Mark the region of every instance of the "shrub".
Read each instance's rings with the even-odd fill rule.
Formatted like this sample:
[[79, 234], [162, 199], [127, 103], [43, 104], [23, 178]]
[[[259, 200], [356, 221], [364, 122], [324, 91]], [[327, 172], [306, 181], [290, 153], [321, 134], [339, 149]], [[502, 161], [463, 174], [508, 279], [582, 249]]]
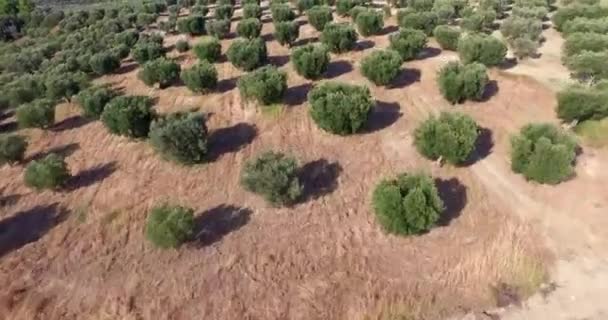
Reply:
[[592, 18], [602, 18], [608, 16], [608, 8], [602, 6], [596, 5], [572, 5], [574, 6], [563, 7], [559, 8], [552, 17], [552, 20], [554, 25], [558, 31], [562, 31], [562, 29], [565, 23], [572, 20], [577, 17]]
[[250, 71], [263, 65], [267, 59], [267, 51], [265, 43], [262, 38], [250, 39], [252, 40], [242, 39], [235, 40], [231, 45], [227, 51], [228, 60], [236, 67], [246, 71]]
[[287, 45], [290, 47], [296, 40], [299, 36], [299, 24], [294, 21], [285, 21], [283, 22], [279, 22], [274, 24], [275, 28], [274, 36], [277, 41], [282, 45]]
[[209, 13], [209, 9], [205, 6], [200, 5], [196, 5], [191, 8], [190, 11], [192, 14], [199, 15], [203, 17], [204, 17]]
[[133, 57], [139, 64], [143, 64], [148, 61], [154, 60], [163, 56], [164, 56], [164, 49], [161, 44], [153, 42], [142, 42], [144, 43], [139, 43], [133, 47], [132, 52]]
[[448, 0], [442, 1], [435, 1], [431, 12], [433, 12], [437, 17], [437, 24], [451, 24], [457, 16], [457, 11], [453, 3]]
[[315, 6], [320, 5], [322, 1], [316, 0], [298, 0], [296, 6], [301, 15], [309, 9]]
[[24, 181], [27, 186], [37, 190], [50, 189], [57, 189], [64, 185], [67, 180], [71, 177], [71, 175], [63, 158], [55, 153], [51, 153], [40, 160], [34, 160], [26, 166], [24, 177]]
[[87, 89], [80, 92], [77, 97], [77, 101], [80, 105], [83, 110], [83, 113], [85, 117], [93, 119], [99, 119], [105, 107], [117, 94], [110, 88], [106, 86], [101, 86], [99, 87], [92, 87]]
[[230, 31], [230, 27], [231, 23], [230, 19], [223, 19], [219, 20], [214, 20], [210, 21], [207, 25], [207, 30], [210, 35], [215, 37], [219, 39], [222, 39], [226, 37]]
[[309, 24], [313, 26], [317, 31], [323, 31], [326, 25], [333, 21], [332, 9], [328, 6], [315, 6], [307, 11], [308, 20]]
[[120, 67], [120, 60], [125, 58], [129, 55], [130, 51], [129, 47], [123, 44], [119, 44], [111, 49], [110, 54], [116, 57], [118, 62]]
[[274, 22], [291, 21], [295, 19], [296, 17], [295, 13], [292, 11], [288, 4], [278, 3], [276, 4], [272, 4], [271, 6], [271, 10], [272, 18]]
[[475, 12], [463, 17], [461, 23], [462, 28], [468, 31], [477, 32], [489, 31], [493, 28], [496, 17], [496, 12], [489, 10], [479, 10]]
[[454, 51], [457, 50], [458, 44], [459, 39], [461, 35], [461, 31], [455, 28], [450, 27], [445, 25], [441, 25], [434, 28], [433, 34], [436, 40], [442, 49], [446, 50], [450, 50]]
[[493, 66], [502, 63], [506, 55], [507, 49], [505, 44], [500, 40], [492, 36], [477, 34], [470, 34], [460, 38], [458, 45], [458, 51], [461, 61], [466, 64], [473, 62], [479, 62], [487, 66]]
[[370, 9], [361, 12], [356, 15], [356, 22], [357, 28], [359, 32], [362, 36], [368, 36], [380, 33], [384, 26], [384, 18], [382, 13], [375, 10]]
[[166, 87], [174, 83], [179, 79], [180, 65], [171, 60], [164, 58], [158, 58], [158, 59], [151, 61], [145, 63], [142, 70], [138, 74], [138, 78], [143, 81], [146, 85], [151, 86], [158, 83], [160, 88]]
[[47, 128], [53, 125], [55, 117], [55, 105], [53, 101], [48, 99], [38, 99], [29, 103], [19, 106], [16, 111], [16, 116], [17, 122], [20, 128]]
[[342, 135], [352, 134], [361, 130], [366, 123], [370, 113], [374, 105], [369, 89], [367, 87], [334, 82], [326, 82], [313, 88], [308, 95], [308, 99], [310, 106], [310, 115], [314, 122], [322, 129], [335, 134]]
[[202, 61], [206, 60], [210, 62], [214, 62], [218, 61], [221, 55], [221, 46], [220, 42], [217, 38], [211, 37], [201, 39], [194, 47], [193, 50], [198, 59]]
[[262, 14], [262, 10], [260, 6], [257, 4], [248, 4], [243, 6], [243, 18], [247, 19], [251, 18], [255, 18], [257, 19], [261, 18]]
[[358, 16], [360, 13], [371, 9], [367, 8], [369, 7], [361, 6], [355, 6], [350, 10], [349, 14], [353, 22], [356, 23], [356, 20]]
[[547, 15], [548, 14], [548, 10], [546, 7], [542, 7], [538, 6], [539, 7], [513, 7], [512, 10], [512, 16], [516, 17], [525, 18], [531, 18], [539, 20], [543, 20]]
[[589, 88], [581, 86], [572, 86], [560, 91], [557, 95], [558, 104], [557, 107], [557, 114], [560, 119], [567, 122], [571, 122], [576, 120], [580, 122], [591, 119], [601, 119], [608, 116], [608, 91], [595, 88]]
[[467, 99], [480, 100], [483, 95], [485, 87], [489, 80], [487, 74], [486, 66], [475, 62], [467, 65], [463, 65], [456, 61], [452, 61], [443, 66], [439, 71], [437, 79], [440, 91], [444, 98], [453, 104], [462, 102]]
[[250, 18], [248, 19], [244, 19], [239, 22], [237, 26], [237, 33], [240, 37], [251, 39], [259, 37], [262, 27], [262, 23], [256, 18]]
[[187, 88], [194, 92], [204, 93], [216, 87], [218, 79], [217, 71], [213, 65], [209, 61], [203, 60], [189, 69], [186, 69], [181, 72], [181, 78]]
[[138, 138], [147, 137], [149, 130], [150, 124], [155, 116], [152, 106], [152, 100], [146, 96], [120, 96], [111, 100], [106, 106], [101, 116], [101, 120], [111, 133], [132, 138]]
[[608, 79], [608, 64], [605, 63], [608, 61], [608, 51], [595, 52], [587, 51], [583, 51], [576, 55], [566, 58], [566, 65], [572, 72], [575, 77], [583, 80], [592, 79]]
[[296, 159], [282, 153], [269, 151], [264, 153], [253, 159], [246, 162], [241, 173], [241, 183], [244, 188], [249, 191], [260, 195], [267, 201], [275, 206], [289, 205], [294, 203], [298, 200], [302, 193], [302, 189], [298, 177], [298, 165]]
[[478, 134], [478, 127], [474, 120], [468, 115], [460, 113], [452, 113], [442, 112], [439, 117], [432, 116], [422, 123], [415, 131], [414, 136], [415, 138], [414, 143], [418, 151], [427, 158], [435, 160], [440, 157], [452, 165], [460, 164], [467, 160], [474, 150]]
[[576, 141], [572, 137], [555, 126], [550, 124], [531, 124], [522, 128], [519, 134], [513, 137], [511, 141], [512, 150], [511, 153], [511, 167], [514, 172], [523, 174], [528, 180], [532, 180], [544, 184], [556, 184], [570, 177], [573, 173], [573, 164], [576, 154]]
[[350, 13], [351, 9], [358, 5], [362, 5], [364, 1], [352, 0], [337, 0], [336, 3], [336, 11], [338, 15], [343, 16], [348, 16]]
[[595, 52], [604, 51], [608, 50], [608, 35], [604, 35], [595, 33], [574, 33], [567, 36], [563, 45], [563, 49], [562, 49], [564, 57], [569, 57], [580, 53], [584, 51], [590, 51]]
[[402, 59], [399, 53], [393, 50], [376, 50], [362, 60], [361, 69], [362, 74], [370, 81], [377, 85], [388, 85], [397, 75], [400, 71], [400, 67], [402, 63]]
[[563, 34], [566, 35], [578, 32], [587, 33], [591, 33], [608, 34], [608, 17], [593, 19], [586, 18], [582, 17], [578, 17], [566, 22], [563, 27]]
[[25, 137], [18, 135], [0, 134], [0, 165], [7, 163], [11, 164], [22, 161], [26, 150], [28, 145], [28, 143]]
[[178, 163], [187, 165], [201, 163], [204, 161], [208, 150], [207, 145], [207, 128], [205, 124], [205, 118], [203, 114], [191, 113], [175, 113], [160, 118], [152, 122], [149, 135], [150, 139], [150, 143], [155, 150], [165, 158]]
[[3, 90], [8, 101], [8, 105], [11, 107], [17, 107], [24, 103], [30, 102], [45, 95], [45, 91], [44, 82], [41, 76], [38, 75], [24, 74], [4, 86]]
[[407, 11], [400, 11], [398, 15], [398, 20], [400, 28], [408, 28], [420, 30], [424, 31], [428, 35], [432, 34], [433, 30], [437, 24], [437, 15], [433, 12], [414, 12], [406, 10]]
[[419, 30], [403, 28], [398, 32], [390, 35], [389, 38], [390, 44], [390, 48], [398, 52], [404, 61], [410, 60], [416, 58], [420, 52], [424, 49], [427, 43], [427, 38], [425, 34]]
[[234, 9], [232, 5], [226, 4], [228, 5], [218, 5], [215, 10], [215, 18], [218, 20], [228, 19], [228, 20], [232, 18], [234, 11]]
[[511, 46], [514, 54], [516, 58], [521, 59], [535, 55], [539, 46], [538, 42], [525, 37], [521, 38], [517, 38], [510, 41]]
[[176, 248], [194, 236], [194, 229], [195, 225], [193, 211], [192, 209], [180, 206], [173, 206], [164, 204], [153, 208], [148, 218], [146, 225], [146, 236], [149, 241], [159, 248]]
[[293, 50], [291, 58], [295, 70], [299, 75], [309, 79], [319, 79], [327, 70], [330, 60], [328, 49], [324, 45], [316, 44], [307, 44]]
[[243, 100], [250, 100], [252, 99], [263, 105], [268, 105], [280, 101], [287, 88], [287, 76], [285, 72], [279, 70], [274, 66], [264, 66], [254, 71], [242, 76], [237, 83], [238, 88]]
[[82, 89], [88, 86], [88, 77], [82, 72], [63, 72], [55, 71], [47, 73], [44, 83], [47, 97], [54, 100], [63, 99], [69, 102], [72, 96], [76, 94]]
[[503, 21], [500, 30], [503, 36], [507, 39], [528, 38], [532, 40], [539, 40], [542, 32], [542, 21], [535, 19], [527, 18], [509, 17]]
[[117, 56], [106, 52], [103, 52], [92, 55], [90, 59], [90, 65], [93, 72], [99, 75], [103, 75], [111, 73], [118, 69], [120, 66], [120, 61]]
[[194, 35], [201, 35], [205, 33], [205, 17], [198, 15], [192, 15], [181, 19], [177, 21], [177, 29], [179, 33]]
[[188, 51], [190, 48], [190, 46], [187, 40], [178, 40], [175, 45], [178, 52], [182, 53]]
[[443, 202], [439, 196], [438, 191], [431, 177], [423, 174], [401, 174], [393, 179], [385, 179], [378, 184], [375, 189], [372, 196], [372, 201], [377, 220], [386, 232], [401, 235], [409, 235], [422, 233], [432, 228], [439, 218], [444, 209]]
[[432, 0], [408, 0], [407, 3], [408, 3], [408, 7], [416, 11], [420, 12], [425, 11], [429, 11], [432, 9], [434, 1]]
[[357, 33], [351, 25], [347, 23], [329, 23], [324, 29], [321, 35], [321, 42], [326, 45], [331, 52], [338, 53], [343, 53], [354, 49], [358, 38]]

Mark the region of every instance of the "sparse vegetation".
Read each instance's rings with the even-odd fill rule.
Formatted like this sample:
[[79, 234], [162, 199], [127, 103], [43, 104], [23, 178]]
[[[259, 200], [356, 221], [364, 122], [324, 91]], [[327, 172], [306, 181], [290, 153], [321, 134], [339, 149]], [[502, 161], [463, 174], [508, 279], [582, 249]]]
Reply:
[[281, 206], [293, 204], [298, 200], [302, 193], [302, 187], [297, 176], [298, 167], [297, 160], [282, 153], [269, 151], [264, 153], [253, 159], [246, 162], [241, 173], [241, 183], [245, 189], [260, 195], [271, 204], [275, 206]]
[[170, 248], [176, 248], [194, 236], [194, 210], [186, 207], [163, 204], [152, 209], [148, 217], [146, 225], [146, 238], [156, 246], [163, 249]]
[[424, 174], [407, 174], [403, 173], [392, 179], [387, 179], [380, 182], [376, 187], [373, 193], [372, 201], [377, 220], [386, 232], [401, 235], [410, 235], [419, 234], [428, 231], [435, 225], [444, 209], [443, 203], [438, 194], [438, 191], [431, 177]]

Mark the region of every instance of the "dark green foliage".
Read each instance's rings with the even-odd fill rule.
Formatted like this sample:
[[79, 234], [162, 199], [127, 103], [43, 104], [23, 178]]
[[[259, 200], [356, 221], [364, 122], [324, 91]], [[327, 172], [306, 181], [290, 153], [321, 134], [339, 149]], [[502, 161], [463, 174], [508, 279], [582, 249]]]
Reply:
[[243, 6], [243, 18], [247, 19], [249, 18], [253, 18], [260, 19], [262, 15], [262, 11], [261, 7], [257, 4], [248, 4]]
[[108, 52], [103, 52], [92, 55], [90, 59], [90, 64], [92, 71], [98, 75], [103, 75], [111, 73], [118, 69], [120, 66], [120, 61], [118, 57]]
[[25, 74], [7, 84], [3, 89], [5, 95], [8, 102], [9, 107], [17, 107], [24, 103], [30, 102], [38, 98], [41, 98], [45, 96], [45, 88], [43, 78], [37, 75]]
[[271, 10], [272, 18], [274, 22], [291, 21], [295, 19], [296, 17], [295, 13], [293, 11], [288, 4], [278, 3], [276, 4], [271, 4]]
[[220, 59], [221, 53], [221, 45], [218, 39], [213, 37], [209, 37], [201, 40], [194, 46], [193, 50], [195, 54], [199, 60], [206, 60], [210, 62], [214, 62]]
[[455, 28], [450, 27], [445, 25], [440, 25], [435, 28], [433, 32], [435, 39], [438, 43], [442, 49], [456, 51], [458, 46], [458, 42], [461, 35], [461, 31]]
[[548, 9], [549, 8], [537, 6], [539, 7], [513, 7], [512, 10], [512, 16], [514, 17], [527, 18], [531, 18], [539, 20], [544, 20], [548, 13]]
[[192, 15], [185, 18], [183, 18], [177, 21], [177, 28], [178, 32], [184, 34], [197, 35], [201, 35], [205, 33], [205, 17], [198, 15]]
[[608, 17], [600, 18], [591, 18], [578, 17], [566, 22], [563, 27], [563, 34], [567, 35], [572, 33], [581, 32], [586, 32], [604, 34], [608, 34]]
[[522, 38], [526, 37], [532, 40], [539, 40], [542, 30], [542, 23], [539, 19], [525, 18], [513, 17], [509, 17], [503, 21], [500, 30], [504, 37], [508, 39]]
[[178, 52], [182, 53], [188, 51], [190, 48], [190, 46], [187, 40], [178, 40], [175, 46]]
[[298, 0], [297, 3], [297, 8], [300, 13], [301, 15], [309, 9], [315, 6], [320, 5], [324, 1], [316, 0]]
[[267, 201], [274, 206], [279, 206], [290, 205], [296, 202], [300, 197], [302, 193], [302, 189], [298, 177], [298, 165], [296, 159], [279, 152], [268, 151], [251, 160], [246, 162], [241, 173], [241, 184], [246, 190], [260, 195]]
[[157, 14], [143, 13], [138, 13], [137, 16], [136, 21], [136, 25], [141, 28], [145, 27], [155, 22], [157, 18]]
[[360, 13], [371, 9], [367, 8], [369, 7], [361, 6], [356, 6], [350, 10], [349, 14], [353, 22], [356, 22], [357, 17], [359, 14]]
[[456, 61], [446, 63], [439, 71], [437, 79], [440, 91], [444, 98], [453, 104], [462, 102], [467, 99], [478, 100], [482, 98], [486, 86], [489, 80], [487, 75], [487, 71], [485, 66], [479, 63], [472, 63], [467, 65], [463, 65]]
[[227, 4], [225, 5], [219, 5], [216, 7], [214, 15], [217, 20], [230, 19], [232, 18], [234, 11], [234, 9], [232, 5]]
[[17, 122], [20, 128], [47, 128], [53, 125], [55, 117], [55, 105], [54, 101], [47, 99], [38, 99], [20, 106], [16, 110], [16, 116]]
[[514, 54], [516, 58], [521, 59], [528, 57], [534, 56], [537, 52], [538, 46], [539, 48], [539, 43], [530, 39], [526, 37], [521, 37], [523, 38], [518, 38], [510, 40], [510, 45]]
[[599, 52], [608, 50], [608, 35], [606, 35], [595, 33], [574, 33], [567, 36], [563, 45], [563, 49], [562, 50], [563, 54], [566, 58], [580, 53], [584, 51]]
[[311, 90], [308, 95], [308, 99], [310, 106], [310, 113], [311, 117], [320, 128], [329, 132], [340, 135], [346, 135], [355, 133], [361, 130], [367, 122], [369, 116], [374, 105], [369, 89], [367, 87], [334, 82], [324, 82]]
[[362, 5], [364, 1], [352, 0], [337, 0], [336, 3], [336, 13], [341, 16], [348, 16], [350, 13], [351, 9], [358, 5]]
[[7, 163], [11, 164], [22, 161], [26, 150], [28, 145], [28, 143], [25, 137], [18, 135], [0, 134], [0, 165], [3, 165]]
[[174, 83], [179, 79], [179, 75], [181, 70], [180, 65], [171, 60], [164, 58], [158, 58], [158, 59], [151, 61], [145, 63], [142, 70], [138, 74], [138, 78], [143, 81], [146, 85], [151, 86], [158, 83], [160, 88], [166, 87]]
[[316, 44], [307, 44], [292, 51], [291, 59], [295, 70], [298, 74], [308, 79], [318, 79], [325, 73], [328, 67], [330, 60], [328, 49], [324, 45]]
[[56, 100], [63, 99], [70, 101], [72, 96], [88, 86], [88, 77], [82, 72], [69, 72], [65, 73], [57, 71], [46, 74], [44, 85], [46, 89], [46, 94], [48, 98]]
[[232, 43], [227, 52], [228, 60], [236, 67], [246, 71], [250, 71], [263, 65], [267, 59], [267, 51], [265, 43], [260, 37], [252, 40], [242, 39], [236, 40]]
[[25, 170], [24, 181], [27, 186], [37, 190], [50, 189], [57, 189], [63, 186], [67, 180], [71, 177], [71, 175], [63, 158], [55, 153], [52, 153], [39, 160], [34, 160], [28, 164]]
[[608, 8], [603, 6], [595, 5], [571, 5], [573, 6], [562, 7], [558, 9], [556, 13], [552, 16], [552, 20], [554, 25], [558, 31], [561, 31], [565, 23], [572, 20], [577, 17], [592, 18], [602, 18], [608, 16]]
[[106, 86], [102, 86], [98, 87], [91, 87], [85, 90], [81, 91], [78, 95], [76, 99], [80, 105], [83, 110], [83, 115], [88, 118], [95, 119], [99, 119], [106, 105], [116, 96], [116, 92], [115, 92], [110, 88]]
[[326, 25], [333, 21], [332, 9], [328, 6], [314, 6], [306, 12], [309, 22], [315, 29], [322, 32]]
[[222, 19], [220, 20], [214, 20], [210, 21], [207, 25], [207, 31], [210, 35], [215, 37], [219, 39], [222, 39], [226, 37], [230, 31], [231, 22], [230, 19]]
[[356, 22], [357, 28], [360, 34], [365, 37], [372, 35], [377, 34], [381, 32], [384, 26], [384, 17], [382, 12], [370, 9], [359, 12], [356, 16], [355, 20]]
[[242, 76], [237, 83], [238, 88], [243, 100], [254, 100], [263, 105], [267, 105], [278, 102], [280, 101], [287, 88], [287, 76], [285, 72], [279, 70], [274, 66], [265, 66]]
[[278, 43], [282, 45], [287, 45], [290, 47], [295, 42], [299, 35], [299, 24], [294, 21], [285, 21], [283, 22], [278, 22], [274, 24], [275, 28], [274, 36]]
[[180, 206], [173, 206], [165, 204], [160, 206], [154, 207], [151, 211], [146, 224], [146, 238], [156, 246], [163, 249], [170, 248], [176, 248], [194, 236], [194, 230], [195, 226], [193, 209]]
[[391, 50], [376, 50], [362, 60], [361, 67], [361, 73], [369, 80], [375, 84], [381, 86], [388, 85], [397, 75], [401, 71], [400, 67], [402, 63], [401, 55], [397, 51]]
[[190, 11], [193, 14], [198, 15], [204, 17], [209, 13], [209, 9], [205, 6], [197, 5], [195, 6], [193, 6]]
[[187, 88], [194, 92], [200, 93], [204, 93], [209, 91], [216, 87], [218, 79], [217, 71], [213, 65], [206, 60], [202, 60], [197, 64], [188, 69], [186, 69], [181, 72], [181, 78]]
[[476, 123], [470, 116], [460, 113], [452, 113], [442, 112], [439, 117], [432, 116], [422, 123], [414, 132], [414, 144], [419, 152], [427, 158], [435, 160], [440, 157], [452, 165], [460, 164], [466, 161], [474, 150], [478, 135], [478, 127]]
[[134, 46], [132, 50], [132, 55], [135, 60], [140, 64], [142, 64], [148, 61], [154, 60], [163, 56], [164, 56], [164, 49], [161, 44], [154, 42], [142, 42]]
[[114, 40], [116, 44], [123, 44], [129, 47], [133, 46], [137, 43], [139, 38], [139, 34], [135, 31], [130, 30], [126, 30], [117, 34], [114, 36]]
[[463, 17], [461, 23], [462, 28], [468, 31], [475, 32], [490, 32], [494, 26], [494, 21], [496, 18], [496, 12], [489, 10], [479, 10]]
[[146, 96], [120, 96], [113, 99], [107, 104], [102, 113], [101, 120], [111, 133], [132, 138], [142, 138], [148, 136], [150, 124], [155, 116], [152, 106], [152, 100]]
[[407, 0], [408, 8], [410, 8], [416, 11], [420, 12], [425, 11], [429, 11], [432, 9], [434, 1], [432, 0]]
[[351, 24], [345, 23], [329, 23], [324, 29], [321, 35], [321, 42], [328, 47], [331, 52], [338, 53], [343, 53], [354, 49], [358, 38], [357, 34]]
[[591, 87], [592, 88], [577, 85], [566, 88], [557, 94], [558, 105], [556, 110], [559, 118], [566, 122], [571, 122], [576, 120], [580, 122], [590, 119], [601, 119], [608, 116], [608, 90]]
[[573, 137], [551, 124], [546, 124], [531, 124], [522, 128], [519, 135], [513, 136], [511, 142], [512, 149], [511, 154], [511, 167], [514, 172], [523, 174], [528, 180], [532, 180], [544, 184], [556, 184], [567, 179], [574, 174], [573, 166], [576, 153], [576, 142]]
[[244, 19], [239, 22], [236, 29], [239, 36], [245, 38], [251, 39], [259, 37], [262, 27], [262, 23], [256, 18], [247, 18], [249, 19]]
[[608, 62], [608, 51], [595, 52], [587, 51], [583, 51], [580, 53], [567, 58], [566, 56], [565, 63], [576, 78], [585, 80], [590, 79], [608, 79]]
[[124, 44], [120, 44], [111, 49], [110, 54], [116, 57], [120, 67], [120, 60], [126, 58], [130, 53], [130, 48]]
[[497, 65], [503, 62], [506, 55], [507, 49], [506, 45], [502, 41], [495, 37], [489, 35], [475, 34], [468, 34], [468, 35], [461, 37], [458, 44], [458, 51], [461, 61], [466, 64], [473, 62], [479, 62], [487, 66], [492, 66]]
[[433, 12], [417, 12], [408, 10], [398, 12], [398, 20], [400, 28], [410, 28], [424, 31], [426, 35], [431, 35], [433, 31], [437, 24], [438, 16]]
[[429, 230], [434, 226], [444, 209], [444, 204], [440, 197], [434, 182], [430, 176], [423, 174], [405, 174], [399, 174], [395, 179], [386, 179], [380, 182], [376, 187], [372, 196], [372, 201], [377, 220], [386, 232], [401, 235], [408, 235], [419, 234]]
[[427, 37], [423, 31], [413, 29], [403, 28], [399, 32], [391, 34], [389, 37], [390, 44], [390, 48], [398, 52], [404, 61], [410, 60], [416, 58], [421, 51], [426, 47], [427, 41]]
[[200, 163], [204, 161], [208, 150], [207, 145], [207, 128], [205, 124], [205, 118], [203, 114], [195, 113], [175, 113], [160, 118], [152, 122], [149, 135], [150, 143], [154, 149], [166, 159], [182, 164], [188, 165]]

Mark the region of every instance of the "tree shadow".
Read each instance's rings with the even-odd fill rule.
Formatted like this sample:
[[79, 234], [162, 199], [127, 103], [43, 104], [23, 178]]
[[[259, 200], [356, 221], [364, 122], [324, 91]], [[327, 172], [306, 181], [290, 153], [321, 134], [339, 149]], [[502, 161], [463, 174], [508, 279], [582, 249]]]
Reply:
[[335, 78], [353, 71], [353, 67], [351, 63], [345, 60], [339, 60], [331, 62], [330, 62], [325, 73], [325, 78], [330, 79]]
[[261, 38], [266, 42], [270, 42], [276, 39], [275, 38], [275, 37], [273, 33], [268, 33], [261, 36]]
[[496, 80], [490, 80], [486, 85], [482, 96], [480, 100], [480, 101], [485, 102], [486, 102], [491, 98], [497, 94], [498, 94], [499, 90], [499, 88]]
[[369, 117], [365, 127], [365, 132], [370, 133], [381, 130], [390, 126], [396, 122], [402, 115], [399, 103], [395, 102], [376, 101], [376, 106], [372, 111]]
[[210, 135], [208, 140], [209, 148], [208, 161], [214, 161], [220, 158], [223, 154], [235, 152], [252, 142], [257, 135], [257, 126], [247, 123], [242, 122], [235, 125], [215, 130]]
[[381, 32], [376, 35], [381, 36], [382, 36], [391, 34], [398, 31], [399, 29], [399, 27], [395, 25], [388, 25], [390, 26], [385, 26], [381, 31]]
[[438, 48], [432, 47], [426, 47], [418, 54], [417, 59], [422, 60], [430, 58], [435, 57], [441, 54], [442, 50]]
[[12, 195], [0, 196], [0, 207], [9, 206], [16, 204], [21, 197], [21, 195], [19, 194], [10, 194]]
[[47, 150], [36, 153], [29, 157], [26, 162], [34, 161], [35, 160], [39, 160], [47, 156], [52, 153], [57, 154], [65, 158], [69, 156], [75, 152], [80, 147], [78, 143], [72, 143], [60, 146], [51, 148]]
[[446, 180], [439, 178], [435, 179], [435, 184], [438, 190], [439, 195], [443, 202], [445, 207], [445, 209], [437, 222], [437, 226], [448, 226], [452, 220], [459, 217], [467, 202], [467, 188], [456, 178], [454, 177]]
[[133, 71], [138, 68], [139, 64], [137, 62], [134, 62], [130, 63], [123, 63], [114, 73], [119, 75], [122, 74], [129, 73]]
[[494, 144], [493, 135], [492, 131], [490, 129], [483, 127], [479, 127], [478, 131], [478, 135], [473, 152], [472, 152], [467, 160], [460, 165], [463, 166], [468, 166], [473, 164], [480, 160], [481, 160], [488, 156], [492, 152]]
[[293, 43], [293, 47], [298, 46], [302, 46], [310, 43], [314, 43], [319, 41], [319, 38], [317, 37], [313, 37], [309, 38], [306, 38], [297, 40]]
[[403, 88], [412, 84], [416, 82], [420, 82], [421, 77], [421, 73], [419, 69], [404, 68], [393, 80], [390, 84], [391, 89]]
[[202, 247], [210, 245], [220, 240], [229, 233], [237, 230], [249, 222], [252, 210], [248, 208], [239, 207], [232, 205], [227, 205], [223, 204], [215, 207], [204, 212], [195, 218], [195, 240], [197, 246]]
[[279, 55], [277, 56], [272, 56], [268, 58], [268, 62], [273, 65], [280, 67], [288, 63], [289, 61], [289, 55]]
[[65, 119], [58, 123], [53, 126], [52, 131], [56, 132], [60, 132], [75, 129], [83, 126], [87, 124], [92, 122], [93, 120], [80, 116], [73, 116]]
[[314, 200], [332, 192], [338, 188], [338, 178], [343, 170], [341, 165], [337, 162], [330, 163], [325, 159], [320, 159], [304, 164], [299, 170], [298, 177], [303, 186], [302, 201]]
[[515, 58], [506, 58], [505, 60], [498, 65], [498, 68], [502, 70], [507, 70], [512, 68], [516, 66], [517, 64], [517, 59]]
[[117, 167], [115, 160], [101, 165], [97, 165], [90, 168], [81, 171], [70, 179], [67, 186], [67, 190], [74, 190], [90, 186], [98, 182], [102, 181], [108, 177], [114, 172], [116, 171]]
[[357, 42], [355, 47], [355, 51], [363, 51], [374, 47], [375, 46], [375, 42], [371, 40], [362, 40], [358, 42]]
[[25, 211], [18, 212], [13, 216], [0, 221], [0, 257], [1, 257], [30, 243], [38, 240], [54, 227], [66, 219], [67, 211], [61, 208], [56, 203], [45, 206], [37, 206]]
[[13, 121], [8, 121], [10, 122], [0, 124], [0, 133], [6, 133], [15, 131], [18, 129], [18, 125], [17, 122]]
[[312, 83], [305, 83], [300, 85], [291, 87], [287, 89], [284, 95], [283, 102], [287, 105], [291, 106], [295, 106], [303, 104], [307, 100], [307, 96], [309, 92], [312, 88]]
[[221, 93], [225, 93], [232, 90], [236, 88], [236, 86], [238, 78], [234, 77], [232, 78], [224, 79], [219, 81], [216, 87], [217, 91]]
[[15, 111], [13, 110], [8, 110], [4, 112], [0, 112], [0, 121], [3, 121], [15, 115]]

